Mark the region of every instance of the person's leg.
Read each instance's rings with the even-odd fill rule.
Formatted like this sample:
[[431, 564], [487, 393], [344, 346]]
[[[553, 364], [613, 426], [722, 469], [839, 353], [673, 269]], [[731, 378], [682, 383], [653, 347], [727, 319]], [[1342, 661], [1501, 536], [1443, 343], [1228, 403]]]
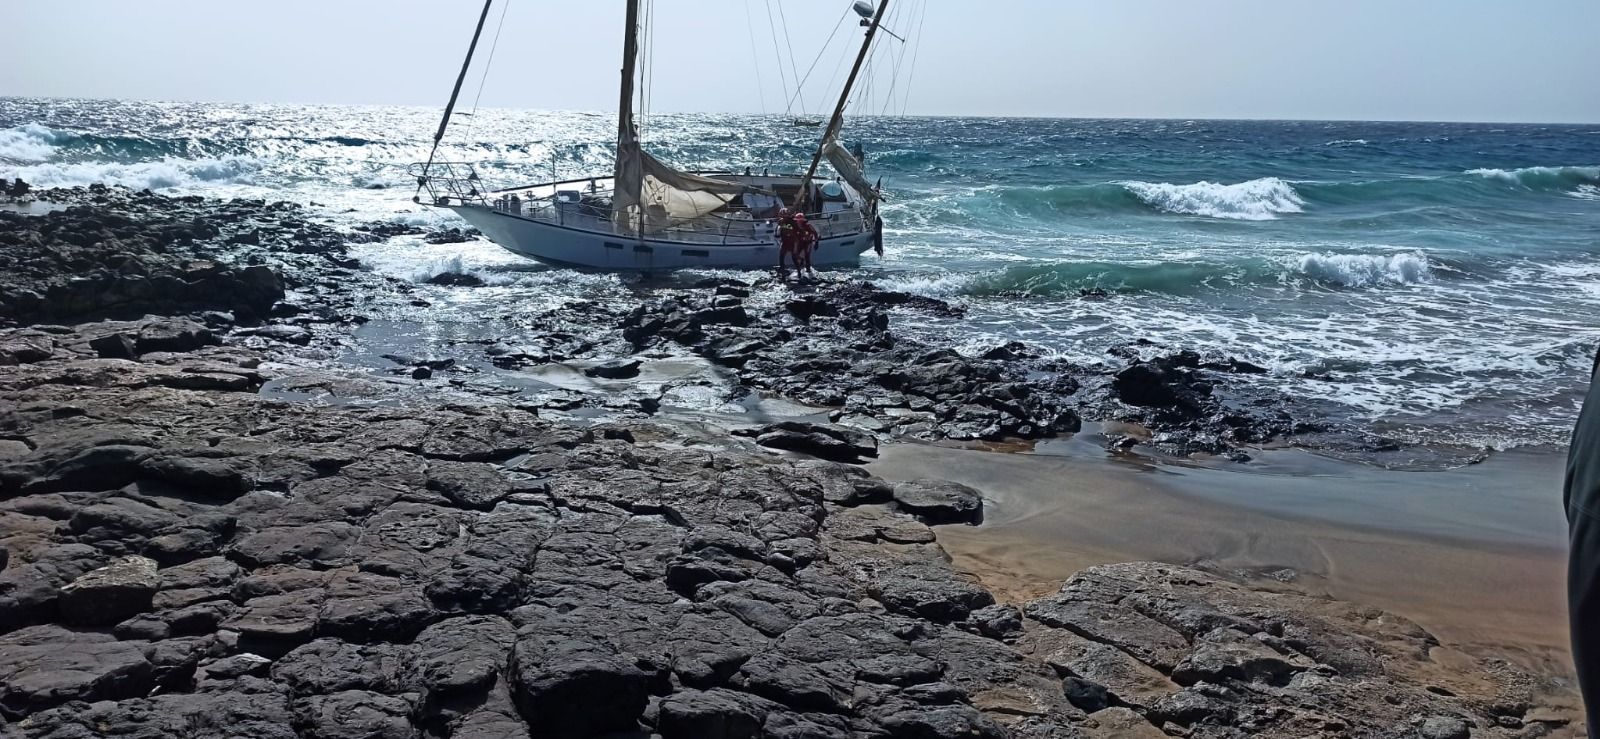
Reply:
[[[1569, 452], [1564, 495], [1569, 523], [1570, 541], [1568, 580], [1569, 611], [1573, 657], [1587, 708], [1589, 737], [1600, 739], [1600, 382], [1592, 375], [1589, 391], [1574, 434]], [[1595, 368], [1600, 371], [1600, 359]]]

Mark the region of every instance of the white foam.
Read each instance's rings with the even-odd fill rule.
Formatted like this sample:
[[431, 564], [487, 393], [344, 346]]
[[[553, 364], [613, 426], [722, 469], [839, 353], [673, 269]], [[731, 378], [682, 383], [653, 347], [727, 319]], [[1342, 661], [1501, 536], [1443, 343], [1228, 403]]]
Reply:
[[1573, 181], [1581, 181], [1600, 182], [1600, 166], [1562, 166], [1556, 167], [1541, 166], [1512, 169], [1482, 168], [1468, 170], [1464, 173], [1526, 187], [1554, 184], [1558, 185]]
[[436, 277], [448, 274], [467, 275], [478, 278], [485, 285], [503, 286], [517, 283], [524, 274], [493, 271], [482, 267], [470, 265], [463, 254], [456, 254], [448, 257], [437, 258], [416, 263], [412, 266], [407, 278], [416, 283], [424, 283]]
[[56, 151], [55, 145], [63, 135], [40, 124], [30, 123], [19, 127], [0, 130], [0, 162], [24, 163], [29, 162], [41, 162], [51, 157]]
[[218, 159], [168, 159], [152, 162], [128, 163], [88, 162], [66, 163], [47, 163], [16, 167], [0, 167], [0, 176], [21, 177], [36, 187], [70, 187], [94, 184], [119, 185], [135, 189], [161, 190], [206, 183], [249, 184], [252, 176], [262, 165], [254, 157], [230, 156]]
[[1600, 185], [1584, 184], [1578, 187], [1571, 195], [1576, 198], [1587, 200], [1600, 200]]
[[874, 284], [881, 289], [928, 297], [943, 298], [960, 295], [972, 282], [976, 275], [969, 274], [946, 274], [942, 275], [913, 275], [872, 280]]
[[1338, 146], [1342, 147], [1349, 146], [1358, 146], [1369, 145], [1371, 142], [1365, 139], [1343, 139], [1326, 142], [1324, 146]]
[[1289, 183], [1276, 177], [1266, 177], [1233, 184], [1224, 184], [1205, 181], [1183, 185], [1127, 181], [1117, 183], [1147, 204], [1167, 212], [1237, 220], [1272, 220], [1280, 214], [1301, 212], [1305, 202]]
[[1432, 268], [1426, 256], [1419, 252], [1404, 252], [1388, 255], [1315, 253], [1304, 254], [1292, 259], [1289, 266], [1295, 274], [1321, 282], [1351, 287], [1366, 287], [1385, 284], [1411, 284], [1428, 282], [1433, 279]]

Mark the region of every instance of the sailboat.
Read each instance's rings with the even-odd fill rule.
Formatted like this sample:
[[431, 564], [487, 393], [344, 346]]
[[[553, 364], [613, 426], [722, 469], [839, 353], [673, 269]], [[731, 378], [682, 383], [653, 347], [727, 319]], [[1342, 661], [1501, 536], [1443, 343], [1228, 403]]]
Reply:
[[[627, 0], [615, 165], [613, 172], [583, 178], [488, 190], [470, 164], [430, 161], [413, 167], [419, 188], [413, 201], [451, 210], [481, 231], [489, 239], [511, 252], [552, 265], [608, 271], [653, 271], [692, 268], [760, 269], [778, 266], [777, 220], [781, 207], [804, 213], [820, 236], [811, 261], [818, 266], [856, 265], [867, 248], [882, 253], [883, 222], [879, 213], [880, 190], [866, 179], [860, 159], [837, 142], [850, 94], [890, 2], [854, 4], [866, 35], [835, 109], [806, 171], [792, 174], [677, 170], [654, 157], [642, 147], [633, 107], [640, 28], [640, 0]], [[444, 135], [493, 0], [487, 0], [434, 141], [435, 153]], [[838, 177], [821, 179], [816, 172], [823, 157], [831, 163]]]

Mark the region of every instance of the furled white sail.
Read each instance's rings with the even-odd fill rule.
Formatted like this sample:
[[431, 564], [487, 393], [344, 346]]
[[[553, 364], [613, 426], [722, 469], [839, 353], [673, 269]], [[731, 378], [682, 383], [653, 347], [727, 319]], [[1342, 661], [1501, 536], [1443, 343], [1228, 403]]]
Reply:
[[663, 163], [642, 149], [637, 141], [626, 141], [620, 146], [613, 199], [613, 219], [620, 233], [633, 233], [642, 224], [644, 233], [654, 233], [704, 216], [720, 208], [747, 189], [745, 185], [681, 172]]
[[878, 194], [871, 183], [865, 178], [862, 165], [851, 152], [847, 150], [835, 140], [830, 138], [824, 145], [823, 153], [841, 177], [866, 198], [870, 200], [877, 200]]

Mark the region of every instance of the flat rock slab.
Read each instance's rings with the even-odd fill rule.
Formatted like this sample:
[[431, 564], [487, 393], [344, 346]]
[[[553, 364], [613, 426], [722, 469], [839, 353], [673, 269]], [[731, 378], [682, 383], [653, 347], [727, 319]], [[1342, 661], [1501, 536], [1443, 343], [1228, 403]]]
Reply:
[[919, 479], [895, 483], [893, 490], [893, 498], [900, 509], [912, 514], [930, 524], [966, 523], [971, 524], [981, 523], [983, 514], [982, 496], [978, 490], [958, 483], [940, 480]]
[[98, 626], [111, 625], [148, 610], [159, 585], [158, 566], [154, 560], [140, 556], [129, 556], [84, 574], [61, 588], [58, 603], [64, 620], [68, 623], [85, 626]]
[[642, 362], [637, 359], [613, 359], [583, 369], [583, 373], [589, 377], [608, 379], [626, 379], [638, 376]]
[[756, 443], [762, 446], [807, 454], [826, 460], [855, 463], [878, 455], [877, 440], [872, 435], [843, 426], [795, 421], [786, 421], [764, 427], [754, 432]]
[[154, 667], [145, 659], [142, 642], [101, 641], [58, 629], [35, 639], [22, 632], [15, 632], [0, 640], [0, 715], [12, 720], [74, 700], [113, 700], [142, 696], [151, 688]]

